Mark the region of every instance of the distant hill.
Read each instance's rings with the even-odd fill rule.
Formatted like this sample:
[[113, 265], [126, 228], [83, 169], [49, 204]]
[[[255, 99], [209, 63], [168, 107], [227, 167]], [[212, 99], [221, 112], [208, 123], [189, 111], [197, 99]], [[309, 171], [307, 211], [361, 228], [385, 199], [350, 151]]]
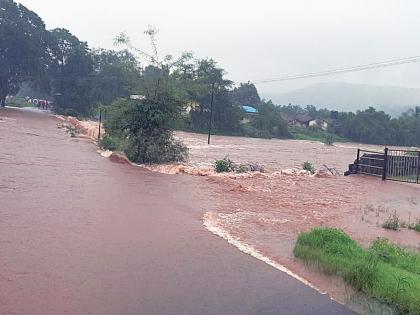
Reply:
[[304, 88], [292, 91], [282, 94], [268, 94], [262, 95], [263, 98], [270, 99], [275, 103], [281, 105], [286, 105], [290, 103], [304, 106], [309, 105], [313, 105], [319, 108], [325, 108], [343, 111], [354, 111], [367, 108], [371, 106], [384, 111], [393, 116], [398, 116], [405, 111], [416, 106], [420, 106], [420, 89], [390, 86], [382, 86], [342, 83], [320, 83]]

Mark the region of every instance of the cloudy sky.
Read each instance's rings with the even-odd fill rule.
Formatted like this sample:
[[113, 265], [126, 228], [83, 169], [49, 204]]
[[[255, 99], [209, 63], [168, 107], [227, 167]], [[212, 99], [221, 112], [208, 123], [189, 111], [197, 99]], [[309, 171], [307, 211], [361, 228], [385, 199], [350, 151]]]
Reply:
[[[210, 1], [190, 0], [147, 0], [20, 0], [22, 4], [37, 12], [45, 21], [48, 28], [65, 27], [93, 47], [113, 48], [113, 38], [120, 32], [126, 32], [137, 47], [148, 49], [148, 41], [142, 32], [151, 24], [159, 29], [159, 46], [162, 55], [169, 54], [177, 55], [184, 51], [193, 51], [197, 57], [212, 57], [227, 70], [229, 78], [235, 81], [250, 81], [359, 65], [420, 55], [420, 1], [416, 0], [265, 0], [214, 0]], [[262, 93], [278, 93], [320, 82], [343, 82], [420, 87], [420, 63], [320, 78], [257, 85]]]

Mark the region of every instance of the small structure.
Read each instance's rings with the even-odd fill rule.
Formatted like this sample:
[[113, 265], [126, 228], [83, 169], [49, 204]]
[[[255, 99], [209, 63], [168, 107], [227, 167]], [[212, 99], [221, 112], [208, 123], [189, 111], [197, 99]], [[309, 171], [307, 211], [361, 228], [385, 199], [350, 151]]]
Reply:
[[309, 123], [309, 127], [320, 128], [323, 130], [327, 130], [328, 128], [328, 122], [326, 120], [322, 119], [312, 119]]
[[243, 106], [242, 107], [242, 108], [245, 112], [247, 114], [258, 114], [258, 110], [255, 108], [251, 106], [247, 105]]
[[130, 95], [130, 99], [133, 100], [143, 100], [147, 98], [143, 95]]
[[307, 113], [298, 113], [294, 115], [294, 116], [289, 122], [290, 125], [303, 128], [308, 128], [309, 126], [309, 124], [312, 119]]

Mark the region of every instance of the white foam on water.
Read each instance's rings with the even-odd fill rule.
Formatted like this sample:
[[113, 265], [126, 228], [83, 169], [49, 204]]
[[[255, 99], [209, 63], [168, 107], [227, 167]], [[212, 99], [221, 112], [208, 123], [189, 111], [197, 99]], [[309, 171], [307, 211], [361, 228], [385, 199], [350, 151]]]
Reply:
[[262, 261], [271, 266], [287, 274], [306, 285], [322, 294], [328, 294], [322, 291], [318, 288], [305, 279], [294, 273], [288, 269], [284, 266], [276, 262], [270, 258], [265, 256], [252, 246], [244, 242], [238, 238], [233, 236], [227, 231], [217, 224], [213, 218], [215, 214], [211, 212], [204, 214], [203, 223], [206, 229], [212, 233], [226, 240], [230, 244], [236, 247], [242, 252], [247, 254], [257, 259]]

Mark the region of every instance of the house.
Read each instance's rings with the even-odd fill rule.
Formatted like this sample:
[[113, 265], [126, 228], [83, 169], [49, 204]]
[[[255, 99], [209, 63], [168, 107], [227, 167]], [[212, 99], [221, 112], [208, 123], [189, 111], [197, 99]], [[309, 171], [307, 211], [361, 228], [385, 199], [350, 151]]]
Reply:
[[130, 95], [129, 99], [130, 98], [132, 100], [143, 100], [147, 98], [143, 95]]
[[309, 126], [310, 121], [313, 120], [307, 113], [296, 113], [289, 121], [289, 125], [290, 125], [303, 128], [308, 128]]
[[313, 120], [309, 121], [309, 127], [320, 128], [323, 130], [327, 130], [328, 128], [328, 122], [326, 120], [322, 119], [311, 119]]

